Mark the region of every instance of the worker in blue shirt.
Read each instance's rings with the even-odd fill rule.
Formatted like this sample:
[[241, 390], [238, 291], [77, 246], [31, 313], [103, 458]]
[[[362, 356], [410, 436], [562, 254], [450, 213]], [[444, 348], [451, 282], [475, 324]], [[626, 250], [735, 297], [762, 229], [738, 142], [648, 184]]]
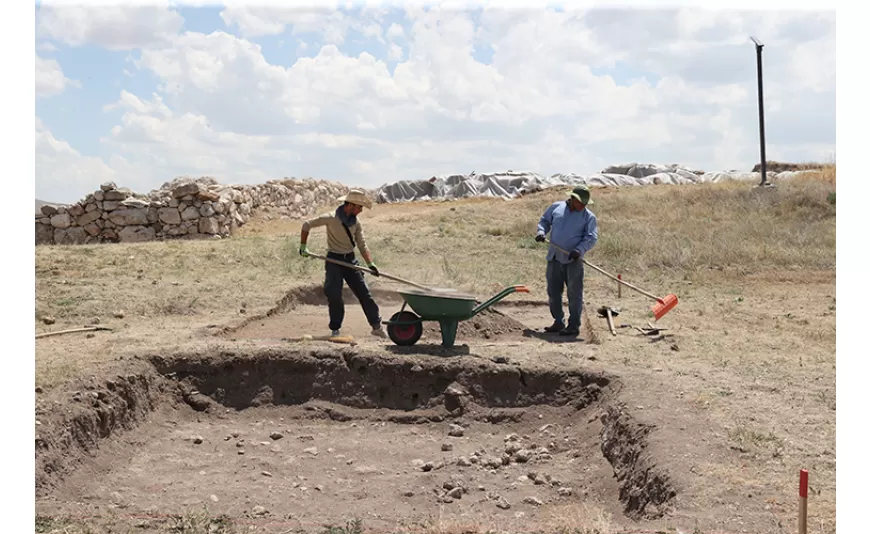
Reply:
[[[541, 217], [537, 227], [536, 241], [541, 242], [545, 241], [545, 236], [549, 231], [551, 244], [547, 254], [548, 261], [546, 275], [550, 312], [554, 320], [553, 325], [545, 328], [544, 332], [568, 336], [577, 336], [579, 332], [581, 314], [583, 302], [584, 256], [596, 243], [598, 239], [597, 217], [586, 207], [595, 203], [590, 198], [590, 190], [585, 186], [579, 186], [573, 189], [566, 201], [558, 201], [551, 205]], [[569, 317], [565, 325], [562, 298], [564, 286], [567, 286]], [[567, 254], [556, 249], [553, 245], [571, 252]]]

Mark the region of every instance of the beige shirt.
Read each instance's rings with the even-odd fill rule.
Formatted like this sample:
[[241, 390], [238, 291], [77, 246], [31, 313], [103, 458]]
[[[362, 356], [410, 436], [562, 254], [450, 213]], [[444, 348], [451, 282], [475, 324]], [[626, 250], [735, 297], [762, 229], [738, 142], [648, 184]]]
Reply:
[[[353, 245], [346, 232], [340, 219], [332, 212], [305, 221], [302, 226], [303, 231], [309, 232], [311, 228], [322, 226], [326, 226], [327, 234], [327, 246], [329, 252], [341, 254], [348, 254], [354, 251]], [[368, 250], [361, 223], [357, 217], [357, 222], [349, 227], [350, 233], [352, 234], [357, 246], [362, 253], [367, 253]]]

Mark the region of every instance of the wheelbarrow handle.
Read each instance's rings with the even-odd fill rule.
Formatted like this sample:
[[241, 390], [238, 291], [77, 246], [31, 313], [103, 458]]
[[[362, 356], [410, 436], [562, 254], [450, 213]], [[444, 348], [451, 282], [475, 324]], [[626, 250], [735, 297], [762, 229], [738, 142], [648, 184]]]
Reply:
[[309, 252], [308, 256], [353, 269], [371, 274], [377, 276], [403, 283], [428, 291], [433, 291], [431, 288], [397, 277], [379, 271], [377, 275], [370, 269], [324, 256]]
[[[596, 270], [615, 281], [663, 304], [664, 303], [663, 299], [649, 293], [629, 283], [624, 281], [583, 259], [582, 258], [583, 263]], [[546, 242], [558, 250], [566, 254], [570, 254], [571, 253], [554, 244], [550, 240], [546, 240]]]

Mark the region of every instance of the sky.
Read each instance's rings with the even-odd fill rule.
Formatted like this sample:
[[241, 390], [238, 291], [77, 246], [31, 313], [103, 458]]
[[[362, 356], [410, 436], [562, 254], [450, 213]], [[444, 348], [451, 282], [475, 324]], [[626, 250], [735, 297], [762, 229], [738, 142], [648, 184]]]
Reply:
[[222, 183], [259, 183], [286, 177], [312, 177], [372, 188], [393, 181], [426, 179], [434, 175], [508, 170], [588, 175], [618, 163], [679, 164], [708, 171], [749, 170], [760, 160], [755, 46], [749, 36], [762, 40], [767, 155], [770, 161], [835, 161], [835, 18], [833, 10], [704, 10], [694, 7], [581, 9], [540, 3], [519, 7], [475, 4], [315, 3], [288, 8], [271, 5], [83, 4], [37, 3], [35, 17], [36, 198], [52, 202], [76, 202], [107, 181], [145, 193], [179, 176], [212, 176]]

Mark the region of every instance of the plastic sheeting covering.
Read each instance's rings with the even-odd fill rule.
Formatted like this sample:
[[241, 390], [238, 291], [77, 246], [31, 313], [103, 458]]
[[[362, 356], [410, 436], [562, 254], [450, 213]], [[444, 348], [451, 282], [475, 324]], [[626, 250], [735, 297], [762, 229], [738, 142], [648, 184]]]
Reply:
[[[461, 175], [434, 176], [427, 180], [399, 181], [383, 185], [375, 191], [377, 203], [390, 203], [411, 201], [448, 200], [472, 197], [495, 197], [510, 199], [549, 188], [582, 185], [593, 187], [617, 187], [662, 184], [678, 185], [737, 180], [761, 182], [760, 172], [706, 172], [673, 165], [640, 164], [632, 163], [625, 165], [616, 165], [608, 167], [601, 172], [585, 176], [573, 174], [554, 174], [548, 177], [532, 172], [507, 172]], [[807, 171], [787, 171], [779, 173], [767, 172], [768, 181], [775, 179], [787, 179]]]

